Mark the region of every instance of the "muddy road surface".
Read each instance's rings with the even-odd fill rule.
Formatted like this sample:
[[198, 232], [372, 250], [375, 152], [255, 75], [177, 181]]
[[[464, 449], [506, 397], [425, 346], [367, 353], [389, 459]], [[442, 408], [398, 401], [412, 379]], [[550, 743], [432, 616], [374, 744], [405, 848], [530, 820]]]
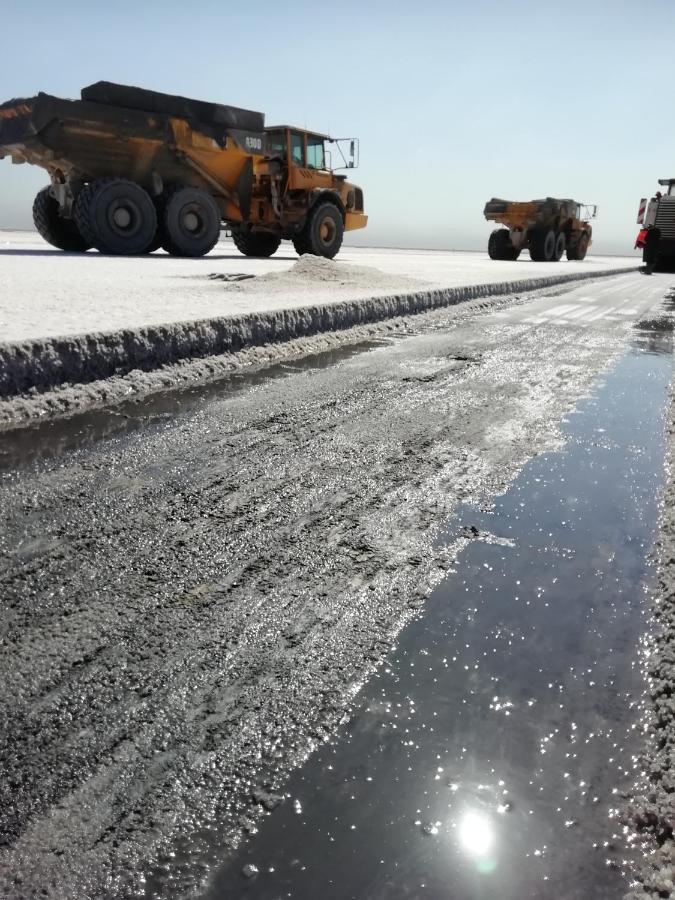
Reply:
[[[219, 888], [217, 871], [244, 834], [255, 832], [265, 814], [283, 804], [290, 771], [332, 735], [405, 624], [423, 613], [426, 598], [459, 573], [475, 538], [468, 521], [446, 530], [458, 510], [488, 510], [495, 497], [505, 494], [531, 457], [557, 450], [562, 445], [561, 421], [628, 350], [635, 325], [668, 316], [668, 277], [633, 274], [574, 290], [420, 315], [406, 338], [345, 352], [134, 408], [2, 436], [0, 597], [2, 601], [0, 792], [0, 893], [10, 897], [188, 897]], [[485, 737], [467, 730], [464, 748]]]

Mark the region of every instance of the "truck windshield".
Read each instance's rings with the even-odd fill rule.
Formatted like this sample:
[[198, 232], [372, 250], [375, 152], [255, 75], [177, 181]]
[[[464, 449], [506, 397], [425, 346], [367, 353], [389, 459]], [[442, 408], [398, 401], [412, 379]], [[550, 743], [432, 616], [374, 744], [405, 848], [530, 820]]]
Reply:
[[291, 162], [299, 166], [304, 166], [304, 137], [302, 134], [295, 132], [291, 132]]
[[325, 164], [324, 143], [322, 138], [315, 137], [308, 135], [307, 140], [307, 167], [317, 169], [325, 169]]

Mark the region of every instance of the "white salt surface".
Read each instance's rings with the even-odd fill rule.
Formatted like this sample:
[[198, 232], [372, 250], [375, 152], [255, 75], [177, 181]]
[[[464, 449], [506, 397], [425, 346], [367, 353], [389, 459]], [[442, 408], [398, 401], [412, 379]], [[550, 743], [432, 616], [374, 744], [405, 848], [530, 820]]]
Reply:
[[[639, 257], [588, 257], [584, 262], [532, 263], [526, 253], [516, 262], [494, 262], [483, 253], [352, 248], [344, 247], [332, 265], [322, 260], [299, 261], [290, 243], [283, 243], [273, 258], [261, 260], [243, 257], [229, 240], [222, 240], [207, 257], [194, 260], [176, 259], [161, 253], [132, 258], [102, 256], [96, 252], [72, 255], [53, 249], [34, 232], [0, 232], [0, 342], [131, 328], [211, 317], [292, 308], [439, 287], [454, 287], [568, 273], [638, 266]], [[229, 283], [209, 276], [229, 276], [249, 273], [257, 278]]]

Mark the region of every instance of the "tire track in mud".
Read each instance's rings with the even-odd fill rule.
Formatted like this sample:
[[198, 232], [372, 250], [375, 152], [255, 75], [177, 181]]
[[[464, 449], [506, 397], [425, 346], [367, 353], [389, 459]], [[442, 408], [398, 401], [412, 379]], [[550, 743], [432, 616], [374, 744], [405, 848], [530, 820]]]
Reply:
[[507, 484], [529, 457], [555, 444], [557, 423], [601, 368], [621, 350], [628, 322], [600, 330], [497, 324], [486, 315], [445, 329], [437, 316], [432, 332], [351, 359], [331, 370], [309, 371], [266, 383], [166, 424], [82, 450], [40, 467], [5, 474], [0, 489], [6, 524], [1, 540], [2, 652], [0, 671], [3, 684], [0, 802], [0, 885], [8, 896], [131, 896], [152, 872], [150, 896], [187, 895], [205, 878], [210, 864], [273, 803], [289, 769], [335, 728], [351, 698], [383, 655], [401, 626], [452, 564], [463, 543], [435, 548], [436, 531], [459, 501], [485, 502]]

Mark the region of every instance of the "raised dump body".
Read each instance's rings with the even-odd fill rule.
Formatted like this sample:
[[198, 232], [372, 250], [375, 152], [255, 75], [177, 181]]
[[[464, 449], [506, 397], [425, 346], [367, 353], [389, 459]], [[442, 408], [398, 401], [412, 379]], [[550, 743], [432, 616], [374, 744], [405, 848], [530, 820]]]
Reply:
[[94, 247], [106, 253], [133, 254], [151, 252], [161, 246], [174, 255], [200, 256], [216, 244], [222, 224], [230, 229], [237, 247], [248, 256], [270, 256], [283, 238], [292, 240], [298, 252], [333, 257], [340, 248], [344, 231], [366, 226], [362, 191], [330, 167], [330, 147], [341, 153], [346, 169], [355, 166], [356, 142], [343, 142], [292, 127], [265, 128], [264, 113], [100, 81], [82, 90], [80, 100], [65, 100], [42, 93], [33, 98], [14, 100], [0, 106], [0, 157], [41, 166], [49, 173], [51, 184], [37, 195], [33, 209], [36, 228], [50, 243], [64, 250], [81, 251]]
[[488, 253], [492, 259], [516, 260], [523, 249], [528, 248], [533, 261], [559, 261], [565, 252], [568, 260], [583, 260], [592, 241], [592, 229], [589, 220], [597, 215], [597, 207], [579, 203], [573, 200], [548, 197], [543, 199], [524, 202], [517, 202], [493, 198], [485, 204], [484, 213], [486, 220], [499, 223], [504, 227], [496, 229], [491, 233], [488, 244]]

